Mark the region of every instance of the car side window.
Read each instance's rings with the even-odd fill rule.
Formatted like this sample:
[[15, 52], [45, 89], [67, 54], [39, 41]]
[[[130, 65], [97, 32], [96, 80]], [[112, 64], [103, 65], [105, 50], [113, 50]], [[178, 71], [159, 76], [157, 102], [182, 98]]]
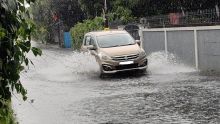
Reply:
[[90, 44], [88, 45], [94, 45], [95, 47], [95, 41], [92, 37], [90, 40]]
[[91, 44], [90, 42], [92, 41], [90, 39], [92, 38], [89, 36], [88, 35], [85, 39], [85, 44], [83, 45], [87, 46]]

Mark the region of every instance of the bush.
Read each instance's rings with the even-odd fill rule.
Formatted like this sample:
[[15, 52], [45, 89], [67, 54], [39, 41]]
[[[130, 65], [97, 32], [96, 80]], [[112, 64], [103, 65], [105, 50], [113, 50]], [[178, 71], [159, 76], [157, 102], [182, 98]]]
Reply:
[[84, 34], [88, 32], [98, 30], [102, 30], [104, 29], [103, 22], [103, 18], [101, 17], [97, 17], [92, 20], [88, 19], [89, 20], [85, 20], [81, 23], [77, 23], [74, 27], [70, 28], [72, 29], [70, 30], [73, 41], [73, 48], [77, 50], [79, 50], [82, 44], [83, 38], [84, 38]]
[[2, 104], [0, 108], [0, 124], [15, 124], [16, 123], [15, 119], [13, 115], [13, 111], [11, 107], [11, 102], [8, 100], [5, 101], [1, 100], [1, 104]]
[[0, 124], [9, 124], [13, 123], [11, 120], [12, 114], [12, 110], [10, 109], [11, 105], [10, 104], [11, 96], [13, 91], [17, 91], [17, 93], [22, 94], [23, 100], [27, 100], [27, 90], [25, 89], [20, 81], [20, 74], [23, 70], [25, 65], [27, 66], [32, 62], [27, 56], [28, 52], [32, 51], [35, 56], [43, 54], [40, 49], [31, 46], [31, 32], [33, 32], [35, 27], [30, 18], [29, 9], [25, 7], [25, 4], [31, 4], [35, 0], [2, 0], [0, 6], [1, 15], [0, 18]]

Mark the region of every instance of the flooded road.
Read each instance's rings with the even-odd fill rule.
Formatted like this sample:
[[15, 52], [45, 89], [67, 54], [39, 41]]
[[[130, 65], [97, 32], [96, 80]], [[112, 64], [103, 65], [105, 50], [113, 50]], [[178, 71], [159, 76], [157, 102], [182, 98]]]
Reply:
[[43, 56], [35, 58], [31, 56], [35, 65], [29, 67], [26, 72], [22, 73], [21, 80], [28, 91], [28, 100], [24, 103], [17, 94], [14, 95], [13, 100], [14, 109], [20, 124], [149, 124], [220, 124], [220, 77], [214, 76], [202, 76], [194, 69], [181, 64], [177, 64], [174, 56], [170, 55], [168, 61], [162, 52], [153, 53], [148, 57], [149, 61], [149, 67], [146, 75], [139, 75], [131, 73], [126, 73], [113, 75], [104, 79], [99, 79], [99, 70], [94, 58], [87, 54], [79, 53], [57, 48], [48, 48], [43, 50]]

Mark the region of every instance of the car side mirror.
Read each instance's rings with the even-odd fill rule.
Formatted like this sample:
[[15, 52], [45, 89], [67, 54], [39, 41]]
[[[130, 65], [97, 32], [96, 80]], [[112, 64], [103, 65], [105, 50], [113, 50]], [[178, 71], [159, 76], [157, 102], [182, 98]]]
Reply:
[[135, 40], [135, 41], [140, 47], [141, 41], [140, 40]]
[[86, 49], [92, 50], [96, 50], [96, 47], [92, 45], [90, 45], [86, 47], [88, 48]]

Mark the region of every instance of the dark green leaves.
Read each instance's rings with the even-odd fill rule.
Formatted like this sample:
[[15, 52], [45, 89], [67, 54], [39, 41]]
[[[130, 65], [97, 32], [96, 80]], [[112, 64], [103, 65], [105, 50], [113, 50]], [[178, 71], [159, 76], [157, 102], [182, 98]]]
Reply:
[[26, 57], [25, 62], [25, 64], [28, 65], [29, 63], [29, 61]]
[[26, 41], [28, 42], [19, 42], [18, 45], [21, 49], [23, 52], [29, 52], [31, 48], [31, 44], [30, 41]]
[[20, 10], [21, 12], [25, 12], [25, 10], [26, 10], [24, 6], [20, 6]]
[[15, 88], [17, 92], [17, 93], [21, 93], [23, 97], [24, 102], [27, 98], [26, 95], [27, 94], [27, 90], [24, 89], [20, 81], [19, 82], [15, 84]]
[[[32, 61], [28, 59], [27, 54], [31, 50], [34, 54], [35, 55], [41, 55], [42, 51], [39, 49], [31, 46], [31, 34], [35, 29], [33, 23], [29, 17], [30, 17], [29, 13], [29, 9], [25, 8], [25, 4], [27, 3], [29, 4], [35, 0], [3, 0], [0, 4], [0, 8], [1, 14], [0, 18], [1, 22], [0, 27], [0, 95], [1, 93], [0, 102], [0, 110], [2, 110], [2, 103], [8, 100], [10, 101], [11, 97], [11, 92], [15, 91], [16, 89], [17, 93], [21, 94], [23, 98], [24, 101], [28, 98], [26, 96], [27, 92], [20, 81], [20, 74], [24, 69], [24, 63], [27, 67]], [[0, 118], [2, 115], [0, 111], [0, 113]]]
[[24, 0], [18, 0], [19, 2], [23, 4], [24, 2]]
[[80, 49], [81, 45], [83, 40], [84, 34], [90, 31], [99, 30], [103, 30], [104, 28], [102, 24], [104, 20], [103, 19], [102, 17], [97, 17], [92, 20], [88, 19], [89, 20], [84, 20], [83, 23], [80, 23], [80, 22], [75, 25], [75, 26], [70, 29], [71, 34], [73, 39], [73, 45], [74, 49]]
[[31, 2], [34, 3], [36, 1], [34, 0], [26, 0], [29, 5]]
[[31, 51], [32, 49], [32, 51], [35, 56], [40, 55], [41, 56], [42, 55], [42, 51], [38, 48], [34, 47], [32, 47]]
[[3, 28], [1, 28], [0, 26], [0, 40], [2, 40], [6, 35], [5, 31], [6, 32]]

